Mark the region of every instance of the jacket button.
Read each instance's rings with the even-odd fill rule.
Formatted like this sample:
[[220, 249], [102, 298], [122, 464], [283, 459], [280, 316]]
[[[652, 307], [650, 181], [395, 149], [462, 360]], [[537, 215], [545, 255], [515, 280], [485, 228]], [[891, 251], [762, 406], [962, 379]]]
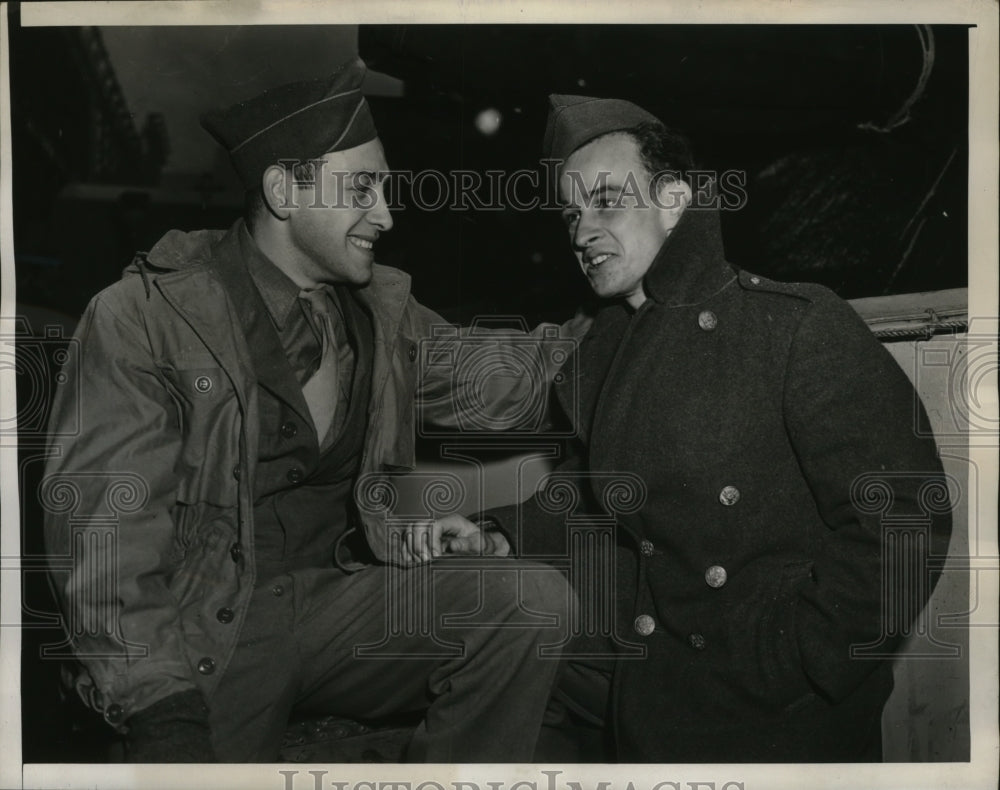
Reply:
[[230, 550], [230, 555], [233, 562], [238, 563], [241, 558], [243, 554], [242, 547], [238, 544], [233, 544]]
[[204, 657], [199, 661], [197, 666], [199, 673], [206, 675], [210, 675], [214, 673], [216, 666], [215, 660], [209, 657]]
[[701, 329], [707, 331], [713, 331], [717, 326], [718, 320], [715, 314], [712, 311], [706, 310], [700, 313], [698, 317], [698, 323]]
[[289, 421], [282, 424], [280, 428], [281, 436], [287, 439], [290, 439], [296, 436], [297, 432], [297, 425], [293, 422]]
[[725, 568], [718, 565], [714, 565], [705, 570], [705, 579], [707, 584], [713, 588], [720, 588], [726, 583], [728, 576]]
[[271, 589], [273, 596], [277, 597], [281, 597], [284, 593], [284, 589], [282, 585], [274, 585]]
[[239, 465], [236, 465], [233, 467], [232, 474], [235, 480], [240, 480], [241, 476], [241, 469]]
[[219, 622], [225, 624], [231, 623], [234, 618], [234, 613], [232, 609], [227, 607], [224, 607], [219, 609], [216, 616]]
[[417, 349], [415, 345], [411, 344], [408, 350], [408, 356], [411, 362], [416, 360], [417, 354]]
[[655, 622], [651, 616], [643, 614], [635, 618], [634, 625], [634, 629], [639, 635], [646, 636], [652, 634], [655, 629]]
[[114, 703], [107, 707], [104, 713], [104, 716], [107, 721], [112, 724], [119, 724], [124, 718], [124, 710], [121, 705]]
[[210, 392], [213, 387], [213, 381], [207, 376], [198, 376], [195, 381], [195, 387], [198, 392], [203, 394]]
[[688, 636], [688, 641], [691, 647], [697, 650], [703, 650], [706, 646], [706, 641], [703, 635], [697, 633], [693, 633]]
[[648, 540], [642, 540], [640, 544], [640, 551], [643, 556], [649, 557], [653, 555], [655, 548], [653, 543]]
[[725, 486], [719, 494], [719, 501], [725, 506], [731, 506], [736, 504], [741, 498], [741, 493], [735, 486]]
[[303, 478], [303, 474], [302, 470], [297, 467], [294, 467], [288, 471], [287, 476], [288, 481], [293, 484], [297, 484], [301, 482]]

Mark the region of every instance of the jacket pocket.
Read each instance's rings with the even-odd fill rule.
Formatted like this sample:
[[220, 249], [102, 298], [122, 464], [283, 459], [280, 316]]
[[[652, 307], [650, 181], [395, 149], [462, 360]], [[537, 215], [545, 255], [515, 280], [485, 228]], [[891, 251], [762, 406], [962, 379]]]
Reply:
[[219, 584], [228, 559], [228, 548], [234, 542], [236, 533], [233, 514], [220, 513], [217, 509], [210, 509], [215, 518], [206, 513], [205, 520], [197, 524], [179, 567], [170, 579], [169, 588], [179, 603], [182, 610], [190, 603], [204, 595], [206, 589]]
[[[238, 502], [238, 484], [236, 468], [239, 461], [240, 408], [235, 390], [225, 372], [219, 366], [195, 367], [176, 366], [160, 368], [176, 406], [178, 426], [182, 437], [181, 452], [177, 464], [178, 482], [177, 501], [187, 504], [205, 503], [220, 506], [232, 506]], [[186, 363], [204, 364], [207, 360], [201, 356], [183, 359]]]
[[733, 697], [763, 713], [792, 710], [806, 703], [813, 695], [813, 688], [802, 665], [795, 628], [795, 611], [798, 605], [799, 587], [811, 574], [812, 561], [790, 561], [775, 557], [760, 560], [734, 573], [724, 588], [732, 597], [728, 606], [720, 611], [714, 627], [707, 627], [706, 636], [715, 631], [722, 647], [712, 658], [713, 672], [719, 683], [729, 688]]

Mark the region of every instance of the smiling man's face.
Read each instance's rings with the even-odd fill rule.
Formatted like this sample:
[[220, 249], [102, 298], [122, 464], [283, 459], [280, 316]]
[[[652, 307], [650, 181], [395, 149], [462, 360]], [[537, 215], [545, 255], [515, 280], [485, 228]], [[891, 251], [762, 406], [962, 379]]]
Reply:
[[393, 223], [384, 194], [384, 177], [389, 171], [380, 141], [376, 138], [357, 147], [326, 154], [322, 159], [324, 163], [321, 171], [317, 160], [317, 179], [322, 179], [321, 191], [318, 195], [315, 186], [296, 184], [293, 189], [294, 205], [288, 216], [290, 241], [294, 250], [295, 282], [364, 285], [370, 281], [379, 235], [391, 229]]
[[636, 310], [645, 300], [643, 280], [659, 250], [679, 219], [682, 209], [679, 194], [673, 193], [669, 184], [662, 188], [655, 202], [649, 192], [650, 175], [641, 161], [639, 148], [634, 138], [626, 133], [613, 133], [598, 138], [574, 151], [566, 161], [560, 175], [559, 188], [560, 200], [565, 207], [562, 213], [576, 257], [594, 292], [602, 298], [623, 298]]

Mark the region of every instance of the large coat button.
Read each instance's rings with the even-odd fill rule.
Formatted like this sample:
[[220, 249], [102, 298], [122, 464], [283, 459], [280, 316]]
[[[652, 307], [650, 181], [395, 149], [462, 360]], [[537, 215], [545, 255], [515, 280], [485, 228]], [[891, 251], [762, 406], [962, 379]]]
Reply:
[[230, 608], [224, 607], [217, 610], [217, 619], [220, 623], [227, 624], [232, 622], [234, 618], [234, 611]]
[[634, 625], [634, 629], [639, 635], [646, 636], [652, 634], [655, 629], [655, 621], [651, 616], [644, 614], [635, 618]]
[[241, 558], [243, 554], [242, 547], [238, 543], [232, 545], [230, 549], [230, 554], [231, 558], [234, 563], [238, 563]]
[[705, 310], [700, 313], [698, 317], [698, 324], [701, 329], [707, 331], [712, 331], [717, 327], [718, 321], [717, 316], [711, 310]]
[[411, 362], [416, 360], [417, 356], [417, 350], [416, 345], [411, 344], [408, 350], [408, 356]]
[[213, 387], [213, 383], [210, 377], [202, 375], [197, 377], [195, 381], [195, 387], [198, 392], [204, 394], [210, 392]]
[[705, 579], [707, 584], [713, 588], [720, 588], [726, 583], [728, 576], [725, 568], [718, 565], [714, 565], [705, 570]]
[[198, 663], [197, 668], [199, 672], [204, 675], [210, 675], [214, 673], [216, 666], [215, 660], [209, 657], [203, 657]]
[[653, 556], [655, 549], [654, 545], [651, 541], [647, 540], [642, 540], [639, 547], [642, 555], [648, 557]]
[[304, 476], [302, 470], [297, 467], [294, 467], [287, 472], [287, 478], [289, 482], [293, 484], [297, 484], [301, 482]]
[[280, 426], [280, 433], [283, 438], [290, 439], [296, 436], [297, 432], [297, 425], [291, 421], [287, 421]]
[[721, 491], [719, 495], [719, 501], [725, 506], [731, 506], [736, 504], [741, 498], [741, 493], [735, 486], [727, 485]]

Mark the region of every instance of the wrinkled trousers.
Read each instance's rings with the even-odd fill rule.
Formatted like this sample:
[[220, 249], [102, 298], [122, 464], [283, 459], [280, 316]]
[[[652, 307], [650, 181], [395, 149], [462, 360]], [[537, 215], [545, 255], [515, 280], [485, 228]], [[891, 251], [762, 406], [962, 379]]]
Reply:
[[334, 568], [300, 570], [258, 581], [236, 651], [209, 703], [214, 750], [222, 762], [275, 762], [291, 712], [369, 719], [425, 711], [407, 750], [407, 760], [427, 762], [530, 762], [559, 662], [560, 645], [567, 639], [569, 611], [576, 599], [561, 573], [541, 564], [505, 558], [447, 557], [410, 569], [374, 565], [351, 575]]

